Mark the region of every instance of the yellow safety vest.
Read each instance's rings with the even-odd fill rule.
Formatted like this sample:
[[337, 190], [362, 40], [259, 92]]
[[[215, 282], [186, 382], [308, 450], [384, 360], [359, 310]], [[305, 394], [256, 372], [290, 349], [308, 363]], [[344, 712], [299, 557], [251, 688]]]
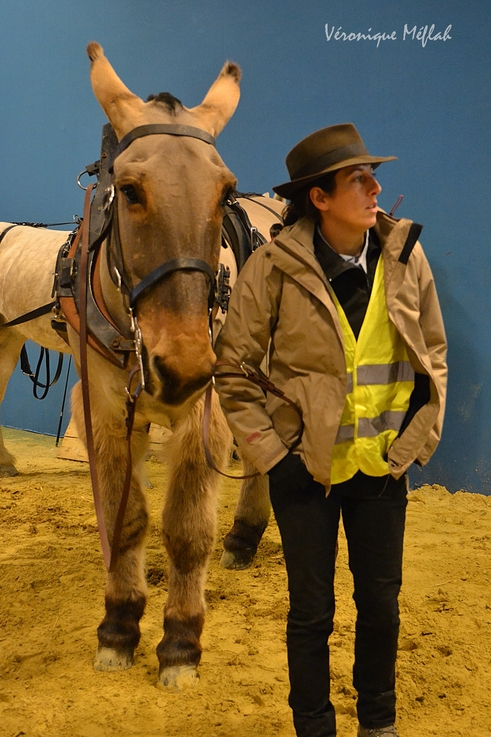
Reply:
[[409, 362], [405, 345], [388, 315], [384, 285], [384, 264], [381, 256], [376, 269], [373, 287], [365, 317], [357, 340], [335, 293], [331, 291], [338, 313], [343, 333], [348, 381], [346, 399], [332, 455], [331, 484], [341, 483], [353, 477], [358, 470], [370, 476], [382, 476], [388, 474], [387, 452], [397, 435], [409, 405], [409, 401], [414, 385], [414, 372]]

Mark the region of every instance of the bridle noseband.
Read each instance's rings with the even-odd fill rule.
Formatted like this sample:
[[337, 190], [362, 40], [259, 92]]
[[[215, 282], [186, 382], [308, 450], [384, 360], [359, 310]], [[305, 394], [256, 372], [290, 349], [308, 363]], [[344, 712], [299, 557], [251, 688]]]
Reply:
[[[208, 263], [200, 259], [194, 258], [176, 258], [164, 263], [153, 271], [134, 287], [129, 296], [129, 300], [130, 308], [134, 308], [139, 297], [156, 283], [171, 273], [182, 270], [195, 271], [200, 271], [205, 273], [209, 277], [211, 285], [214, 285], [215, 275]], [[214, 295], [214, 290], [210, 289], [210, 298]]]

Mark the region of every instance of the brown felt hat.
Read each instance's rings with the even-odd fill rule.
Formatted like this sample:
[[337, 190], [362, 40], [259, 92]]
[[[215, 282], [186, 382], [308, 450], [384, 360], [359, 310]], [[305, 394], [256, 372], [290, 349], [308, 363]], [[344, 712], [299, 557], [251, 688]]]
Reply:
[[274, 192], [285, 198], [290, 199], [295, 192], [329, 172], [357, 164], [371, 164], [375, 169], [379, 164], [398, 158], [393, 156], [387, 157], [375, 157], [370, 155], [362, 139], [354, 125], [350, 123], [345, 123], [324, 128], [311, 134], [299, 142], [288, 154], [286, 158], [286, 164], [290, 177], [290, 181], [272, 188]]

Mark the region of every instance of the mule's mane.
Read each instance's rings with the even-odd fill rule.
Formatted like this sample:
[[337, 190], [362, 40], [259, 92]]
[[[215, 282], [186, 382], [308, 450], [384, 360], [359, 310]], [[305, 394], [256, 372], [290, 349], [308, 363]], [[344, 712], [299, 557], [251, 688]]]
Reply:
[[176, 112], [180, 111], [183, 107], [181, 101], [174, 96], [168, 92], [162, 92], [155, 95], [149, 95], [146, 102], [153, 102], [163, 104], [168, 108], [169, 112]]

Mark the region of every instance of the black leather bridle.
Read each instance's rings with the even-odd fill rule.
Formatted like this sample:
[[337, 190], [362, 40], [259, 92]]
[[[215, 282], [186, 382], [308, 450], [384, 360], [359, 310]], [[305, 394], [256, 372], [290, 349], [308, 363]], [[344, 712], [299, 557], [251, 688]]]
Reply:
[[[88, 395], [88, 377], [82, 378], [82, 386], [86, 385], [84, 412], [86, 423], [87, 444], [91, 468], [94, 498], [96, 507], [102, 547], [107, 570], [113, 570], [119, 554], [119, 545], [131, 483], [132, 473], [131, 436], [137, 400], [140, 392], [145, 388], [142, 352], [142, 340], [135, 313], [136, 303], [140, 296], [163, 278], [178, 270], [200, 271], [206, 274], [210, 280], [210, 292], [209, 303], [210, 313], [214, 298], [215, 275], [210, 265], [203, 260], [194, 258], [178, 258], [170, 260], [159, 266], [133, 287], [126, 278], [119, 231], [115, 190], [112, 184], [107, 193], [106, 220], [101, 237], [105, 237], [110, 230], [115, 249], [107, 248], [108, 258], [113, 257], [118, 262], [120, 283], [116, 285], [127, 294], [129, 305], [137, 364], [130, 372], [127, 385], [127, 417], [126, 421], [128, 452], [128, 460], [123, 488], [113, 533], [112, 545], [110, 549], [102, 511], [95, 467], [95, 461]], [[215, 139], [205, 131], [189, 126], [165, 124], [156, 124], [137, 127], [124, 136], [119, 143], [111, 166], [111, 171], [115, 159], [136, 139], [147, 135], [162, 134], [191, 137], [199, 139], [210, 145], [215, 145]], [[141, 382], [134, 393], [131, 388], [132, 378], [139, 368]], [[109, 268], [111, 279], [115, 278], [114, 269]]]
[[[125, 275], [118, 223], [116, 198], [113, 186], [108, 192], [107, 218], [104, 230], [105, 235], [111, 223], [115, 251], [111, 253], [108, 248], [108, 258], [114, 257], [121, 282], [116, 283], [114, 270], [110, 268], [111, 277], [118, 287], [124, 289], [128, 296], [130, 309], [134, 309], [137, 301], [141, 296], [145, 292], [168, 275], [177, 271], [202, 271], [208, 278], [210, 283], [209, 296], [209, 309], [213, 307], [215, 288], [215, 273], [209, 264], [202, 259], [186, 257], [169, 260], [158, 267], [140, 281], [135, 287], [131, 286]], [[109, 169], [112, 173], [115, 159], [136, 139], [150, 135], [158, 135], [162, 134], [195, 138], [215, 147], [215, 138], [206, 131], [191, 126], [176, 124], [151, 124], [137, 127], [124, 136], [119, 143]]]

